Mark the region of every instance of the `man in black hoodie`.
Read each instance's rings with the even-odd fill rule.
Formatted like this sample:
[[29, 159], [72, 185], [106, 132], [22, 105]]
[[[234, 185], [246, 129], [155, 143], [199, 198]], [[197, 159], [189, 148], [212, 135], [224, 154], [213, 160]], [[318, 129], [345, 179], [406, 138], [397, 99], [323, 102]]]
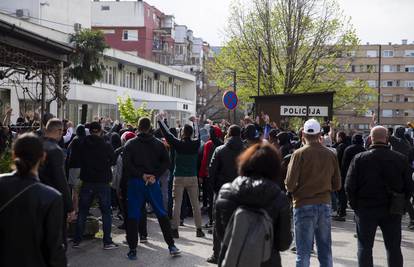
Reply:
[[79, 213], [77, 221], [75, 237], [73, 243], [73, 248], [78, 248], [81, 241], [84, 230], [86, 219], [91, 205], [94, 198], [98, 197], [100, 209], [102, 214], [103, 230], [104, 235], [103, 240], [105, 250], [115, 249], [119, 246], [112, 242], [111, 235], [111, 227], [112, 223], [111, 212], [111, 189], [110, 184], [112, 177], [111, 170], [111, 166], [115, 164], [116, 158], [111, 145], [106, 143], [102, 135], [102, 130], [101, 125], [97, 122], [92, 122], [89, 127], [90, 135], [85, 137], [81, 151], [81, 167], [80, 178], [83, 183], [80, 190], [79, 209]]
[[347, 199], [344, 186], [345, 182], [345, 178], [352, 160], [356, 155], [362, 152], [366, 151], [364, 147], [364, 142], [363, 138], [361, 134], [354, 134], [352, 138], [352, 145], [346, 148], [343, 154], [342, 160], [341, 167], [342, 187], [338, 194], [339, 200], [339, 205], [337, 215], [333, 217], [333, 220], [338, 221], [345, 221], [347, 204]]
[[[229, 138], [225, 144], [216, 148], [212, 156], [210, 165], [209, 170], [209, 178], [211, 181], [214, 193], [214, 199], [216, 199], [219, 192], [222, 186], [227, 183], [231, 183], [238, 175], [236, 160], [243, 150], [244, 146], [243, 142], [241, 138], [241, 128], [236, 125], [232, 125], [229, 129]], [[213, 226], [213, 255], [206, 260], [210, 263], [217, 263], [220, 250], [220, 246], [221, 242], [217, 235], [216, 227]]]
[[126, 177], [129, 177], [127, 190], [128, 200], [127, 206], [128, 210], [127, 231], [127, 240], [130, 250], [127, 257], [131, 260], [137, 260], [138, 222], [141, 217], [141, 209], [145, 201], [150, 203], [157, 217], [165, 240], [168, 245], [170, 255], [175, 256], [181, 253], [175, 245], [171, 232], [171, 225], [162, 201], [162, 195], [160, 187], [159, 178], [170, 166], [169, 156], [164, 144], [150, 133], [151, 129], [151, 121], [147, 118], [140, 118], [138, 128], [139, 133], [137, 137], [130, 140], [126, 143], [123, 154], [123, 169]]

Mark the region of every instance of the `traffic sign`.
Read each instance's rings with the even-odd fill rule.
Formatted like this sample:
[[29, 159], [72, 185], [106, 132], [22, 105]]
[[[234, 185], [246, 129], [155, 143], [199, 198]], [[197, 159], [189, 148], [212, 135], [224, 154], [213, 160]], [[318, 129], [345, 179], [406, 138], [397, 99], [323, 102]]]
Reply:
[[238, 103], [238, 98], [235, 92], [231, 91], [226, 91], [223, 95], [223, 103], [226, 108], [230, 110], [234, 110], [237, 107]]

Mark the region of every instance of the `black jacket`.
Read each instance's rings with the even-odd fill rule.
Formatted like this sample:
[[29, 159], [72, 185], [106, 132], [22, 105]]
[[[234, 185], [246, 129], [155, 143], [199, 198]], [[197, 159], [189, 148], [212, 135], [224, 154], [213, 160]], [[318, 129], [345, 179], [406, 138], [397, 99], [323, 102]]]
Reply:
[[281, 266], [281, 260], [279, 251], [283, 251], [288, 249], [292, 241], [291, 224], [290, 205], [286, 196], [280, 189], [276, 183], [266, 179], [253, 179], [246, 177], [238, 177], [231, 183], [227, 183], [220, 189], [215, 208], [216, 212], [216, 228], [219, 239], [223, 240], [226, 227], [234, 211], [241, 205], [256, 208], [261, 208], [265, 209], [273, 220], [274, 224], [273, 230], [274, 232], [274, 252], [270, 261], [261, 266]]
[[107, 183], [111, 182], [112, 177], [111, 166], [115, 165], [116, 161], [115, 154], [112, 147], [109, 143], [105, 142], [105, 138], [95, 135], [86, 136], [83, 142], [81, 153], [81, 169], [80, 178], [83, 182], [92, 183]]
[[141, 133], [136, 137], [129, 140], [125, 145], [123, 155], [123, 169], [126, 173], [125, 174], [129, 179], [134, 178], [142, 178], [143, 174], [150, 174], [158, 178], [170, 167], [169, 155], [163, 143], [152, 135]]
[[239, 137], [231, 137], [224, 145], [217, 147], [212, 156], [210, 163], [209, 172], [209, 176], [211, 180], [213, 187], [214, 192], [218, 193], [221, 187], [225, 184], [234, 180], [238, 176], [236, 160], [242, 151], [244, 147], [243, 140]]
[[342, 143], [339, 143], [335, 146], [333, 147], [336, 148], [337, 153], [338, 163], [341, 164], [342, 162], [344, 152], [348, 145], [344, 142], [340, 142]]
[[0, 213], [0, 266], [5, 267], [12, 267], [16, 266], [23, 267], [61, 267], [66, 266], [66, 257], [62, 239], [63, 217], [63, 204], [61, 194], [56, 190], [39, 182], [36, 177], [20, 177], [14, 173], [2, 175], [0, 178], [0, 207], [30, 184], [36, 184], [21, 195]]
[[69, 151], [68, 160], [68, 167], [71, 168], [81, 168], [82, 149], [83, 143], [83, 142], [86, 137], [80, 137], [76, 136], [71, 142], [68, 147], [68, 153]]
[[39, 177], [41, 182], [45, 184], [50, 186], [58, 191], [62, 194], [64, 211], [66, 213], [73, 211], [73, 205], [65, 173], [65, 168], [64, 155], [62, 150], [56, 141], [52, 139], [48, 138], [44, 138], [43, 148], [46, 153], [46, 159], [45, 161], [39, 170]]
[[370, 147], [368, 151], [356, 155], [352, 161], [346, 177], [345, 185], [345, 189], [351, 206], [356, 212], [363, 211], [367, 213], [382, 214], [388, 214], [389, 202], [389, 194], [387, 189], [387, 185], [393, 191], [400, 193], [405, 193], [408, 198], [412, 192], [412, 181], [407, 158], [400, 153], [391, 150], [387, 145], [377, 144]]
[[352, 160], [356, 155], [362, 152], [366, 151], [366, 150], [363, 145], [364, 144], [353, 144], [345, 149], [342, 159], [341, 168], [341, 176], [343, 180], [343, 184], [347, 175], [348, 170]]

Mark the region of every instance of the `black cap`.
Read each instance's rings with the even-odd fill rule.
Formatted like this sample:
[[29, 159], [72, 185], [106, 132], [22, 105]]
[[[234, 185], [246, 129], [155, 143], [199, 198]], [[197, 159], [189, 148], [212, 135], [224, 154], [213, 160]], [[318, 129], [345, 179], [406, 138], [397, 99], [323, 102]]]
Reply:
[[91, 123], [90, 124], [89, 129], [91, 133], [97, 133], [101, 131], [102, 129], [101, 124], [99, 122], [95, 121]]

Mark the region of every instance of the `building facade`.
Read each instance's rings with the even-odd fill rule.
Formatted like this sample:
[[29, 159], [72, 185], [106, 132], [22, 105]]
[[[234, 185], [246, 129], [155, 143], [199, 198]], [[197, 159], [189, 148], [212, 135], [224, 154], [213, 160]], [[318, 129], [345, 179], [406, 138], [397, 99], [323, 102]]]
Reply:
[[[196, 77], [191, 75], [161, 64], [132, 55], [126, 52], [113, 49], [106, 49], [103, 55], [102, 61], [105, 66], [103, 78], [92, 85], [87, 85], [75, 80], [71, 80], [68, 85], [68, 91], [63, 108], [63, 116], [77, 123], [81, 121], [81, 115], [86, 109], [87, 121], [91, 121], [96, 117], [109, 117], [114, 120], [119, 118], [117, 103], [118, 97], [124, 97], [128, 96], [132, 98], [136, 107], [146, 102], [148, 108], [156, 111], [166, 111], [172, 126], [176, 121], [185, 122], [190, 116], [195, 114], [196, 92]], [[15, 122], [19, 117], [24, 117], [28, 114], [40, 113], [40, 89], [42, 82], [39, 77], [30, 80], [26, 80], [27, 74], [18, 72], [0, 80], [0, 100], [1, 108], [5, 110], [10, 106], [13, 110], [11, 121]], [[69, 34], [41, 25], [34, 21], [26, 20], [14, 15], [0, 13], [0, 19], [14, 25], [23, 31], [32, 32], [49, 40], [69, 46]], [[51, 101], [48, 105], [50, 112], [57, 114], [57, 107], [50, 90], [46, 90], [46, 99]], [[48, 88], [54, 85], [50, 81], [46, 81]]]
[[[373, 112], [379, 117], [380, 124], [389, 126], [404, 125], [410, 121], [414, 121], [414, 43], [408, 44], [408, 40], [403, 40], [401, 44], [391, 44], [381, 45], [381, 54], [379, 45], [368, 44], [359, 46], [355, 51], [351, 51], [346, 57], [340, 60], [340, 65], [347, 65], [347, 71], [344, 75], [349, 83], [356, 79], [366, 81], [369, 86], [378, 91], [378, 87], [380, 87], [380, 113], [378, 114], [377, 96], [373, 96], [371, 99], [374, 103], [365, 115], [361, 116], [351, 110], [337, 111], [335, 115], [341, 126], [346, 129], [369, 130], [369, 125], [371, 121]], [[381, 79], [379, 79], [379, 71], [381, 71]], [[379, 63], [381, 55], [381, 65]]]
[[143, 1], [95, 1], [91, 3], [92, 28], [104, 31], [106, 41], [112, 48], [124, 51], [151, 61], [166, 65], [173, 65], [175, 31], [174, 33], [174, 17], [170, 15], [166, 15], [153, 6]]

